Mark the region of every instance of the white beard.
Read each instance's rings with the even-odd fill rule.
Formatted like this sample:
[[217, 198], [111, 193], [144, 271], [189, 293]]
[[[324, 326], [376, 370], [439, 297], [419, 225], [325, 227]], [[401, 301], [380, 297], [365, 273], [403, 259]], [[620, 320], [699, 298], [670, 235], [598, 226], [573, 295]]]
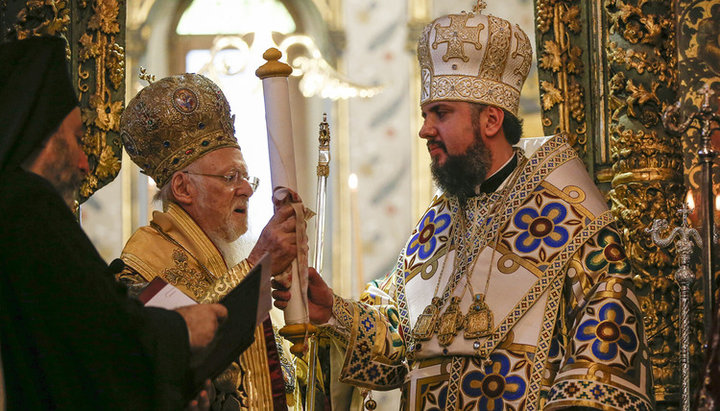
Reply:
[[253, 238], [246, 233], [233, 242], [228, 242], [224, 239], [214, 238], [211, 234], [209, 237], [218, 249], [223, 257], [228, 267], [233, 267], [248, 256], [254, 245]]

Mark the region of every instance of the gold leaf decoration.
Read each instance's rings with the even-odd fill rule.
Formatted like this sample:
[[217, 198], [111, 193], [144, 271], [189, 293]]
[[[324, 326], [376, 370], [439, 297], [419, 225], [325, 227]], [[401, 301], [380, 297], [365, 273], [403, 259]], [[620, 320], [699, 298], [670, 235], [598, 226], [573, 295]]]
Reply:
[[581, 29], [580, 22], [580, 8], [577, 6], [571, 6], [567, 8], [566, 12], [561, 14], [560, 19], [567, 27], [571, 32], [575, 33], [579, 33]]
[[84, 181], [80, 189], [80, 195], [84, 198], [88, 198], [98, 187], [98, 177], [94, 174], [89, 174]]
[[538, 72], [543, 112], [542, 124], [546, 134], [564, 133], [569, 144], [573, 146], [584, 160], [591, 161], [587, 156], [587, 124], [585, 124], [586, 94], [580, 81], [592, 54], [585, 51], [588, 46], [587, 41], [592, 35], [590, 31], [592, 27], [584, 24], [590, 13], [589, 3], [578, 0], [535, 0], [536, 10], [536, 44], [538, 52]]
[[583, 64], [581, 58], [583, 52], [581, 48], [576, 46], [572, 46], [568, 51], [567, 56], [567, 65], [566, 65], [568, 72], [574, 74], [578, 74], [582, 73], [583, 69]]
[[27, 0], [25, 6], [18, 13], [10, 31], [7, 36], [16, 38], [20, 40], [35, 36], [47, 36], [66, 35], [70, 21], [70, 12], [65, 1], [43, 0]]
[[100, 54], [100, 48], [98, 44], [94, 40], [92, 35], [88, 33], [84, 33], [79, 40], [81, 46], [79, 50], [79, 58], [84, 61], [89, 59], [94, 58]]
[[562, 65], [562, 50], [558, 44], [553, 41], [549, 40], [544, 43], [544, 52], [540, 60], [540, 67], [547, 70], [551, 70], [554, 72], [558, 72]]
[[103, 179], [117, 175], [121, 168], [121, 164], [119, 160], [110, 146], [106, 145], [103, 149], [101, 154], [99, 160], [96, 171], [97, 176], [99, 179]]
[[639, 17], [643, 14], [640, 8], [636, 6], [622, 2], [623, 1], [618, 1], [616, 5], [618, 9], [616, 15], [618, 19], [625, 23], [632, 17]]
[[542, 81], [540, 85], [543, 92], [542, 97], [542, 101], [543, 109], [547, 111], [551, 109], [554, 105], [560, 103], [564, 101], [561, 91], [555, 87], [552, 83], [546, 81]]
[[646, 104], [648, 101], [653, 100], [660, 106], [660, 101], [656, 94], [659, 83], [653, 82], [650, 91], [646, 90], [644, 86], [641, 84], [636, 85], [632, 80], [627, 80], [626, 89], [630, 93], [626, 100], [628, 114], [633, 117], [638, 117], [633, 108], [634, 104], [641, 105]]
[[655, 19], [651, 17], [646, 17], [639, 20], [644, 26], [646, 32], [643, 39], [642, 38], [642, 43], [654, 45], [659, 43], [661, 41], [662, 33], [662, 29], [661, 25], [657, 23]]
[[93, 167], [91, 174], [81, 189], [81, 196], [84, 200], [97, 189], [110, 182], [119, 173], [121, 154], [120, 146], [116, 143], [118, 138], [119, 118], [123, 107], [124, 95], [124, 64], [125, 54], [122, 36], [115, 36], [121, 32], [123, 24], [119, 19], [122, 4], [117, 0], [78, 1], [76, 11], [78, 20], [84, 28], [76, 35], [78, 51], [77, 84], [80, 93], [83, 121], [86, 127], [82, 146], [90, 158], [90, 163]]
[[114, 34], [119, 32], [119, 24], [117, 20], [119, 10], [119, 6], [117, 0], [97, 0], [93, 6], [94, 13], [88, 23], [88, 28], [101, 31], [110, 34]]
[[632, 44], [636, 44], [642, 39], [644, 35], [642, 31], [642, 27], [639, 22], [635, 21], [630, 21], [625, 25], [625, 29], [622, 34], [627, 41]]
[[107, 131], [119, 131], [119, 122], [123, 105], [123, 101], [110, 101], [110, 99], [101, 99], [95, 95], [90, 98], [90, 105], [95, 111], [94, 125], [95, 125], [102, 130]]

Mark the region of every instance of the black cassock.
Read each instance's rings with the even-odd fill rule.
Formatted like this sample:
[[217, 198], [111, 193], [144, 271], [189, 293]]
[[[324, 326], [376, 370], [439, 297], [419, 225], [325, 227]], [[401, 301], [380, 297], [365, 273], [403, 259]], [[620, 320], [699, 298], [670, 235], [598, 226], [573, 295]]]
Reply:
[[161, 409], [178, 410], [184, 407], [192, 390], [189, 384], [189, 344], [186, 326], [181, 316], [173, 311], [144, 308], [126, 297], [124, 289], [115, 283], [108, 267], [77, 223], [62, 199], [45, 179], [17, 168], [0, 172], [0, 341], [8, 410], [62, 409], [127, 410]]

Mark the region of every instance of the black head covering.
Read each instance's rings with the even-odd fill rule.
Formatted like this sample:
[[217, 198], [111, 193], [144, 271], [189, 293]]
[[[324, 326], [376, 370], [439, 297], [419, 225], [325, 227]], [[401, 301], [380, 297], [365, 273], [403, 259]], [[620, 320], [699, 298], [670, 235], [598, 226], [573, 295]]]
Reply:
[[70, 77], [65, 56], [65, 40], [55, 37], [34, 37], [29, 39], [0, 44], [0, 172], [17, 167], [33, 153], [59, 126], [64, 118], [77, 106], [78, 102]]

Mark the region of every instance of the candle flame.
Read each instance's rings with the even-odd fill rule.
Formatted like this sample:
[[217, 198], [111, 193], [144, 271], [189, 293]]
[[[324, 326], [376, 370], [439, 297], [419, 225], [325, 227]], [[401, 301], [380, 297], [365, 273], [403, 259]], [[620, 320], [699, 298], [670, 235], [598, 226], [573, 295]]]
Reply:
[[348, 185], [350, 189], [354, 191], [357, 190], [358, 184], [358, 178], [356, 174], [355, 173], [351, 173], [348, 178]]
[[688, 207], [690, 210], [694, 210], [695, 206], [693, 196], [691, 191], [688, 191], [686, 198], [686, 203]]

